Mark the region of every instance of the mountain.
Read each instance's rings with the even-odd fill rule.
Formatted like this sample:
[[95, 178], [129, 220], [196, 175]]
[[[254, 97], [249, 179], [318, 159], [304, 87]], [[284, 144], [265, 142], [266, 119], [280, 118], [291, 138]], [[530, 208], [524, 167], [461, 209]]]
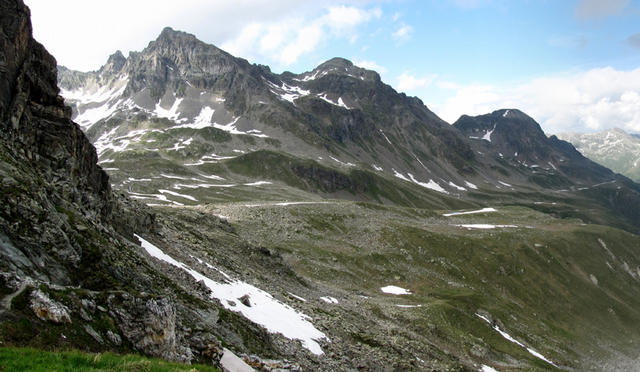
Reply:
[[[178, 172], [187, 178], [198, 178], [198, 166], [258, 150], [282, 152], [315, 160], [323, 165], [347, 169], [357, 164], [366, 170], [415, 179], [414, 184], [428, 184], [447, 193], [460, 191], [465, 179], [459, 174], [475, 156], [457, 132], [426, 108], [419, 100], [398, 94], [390, 87], [382, 83], [378, 74], [355, 66], [347, 60], [335, 58], [304, 74], [274, 74], [265, 66], [249, 65], [245, 60], [233, 57], [213, 46], [200, 42], [192, 35], [167, 28], [141, 52], [131, 54], [125, 61], [120, 53], [114, 54], [98, 72], [80, 73], [61, 68], [59, 81], [63, 95], [74, 109], [74, 119], [81, 124], [97, 147], [102, 165], [139, 152], [157, 151], [157, 162], [167, 161], [184, 167]], [[114, 171], [114, 180], [124, 183], [129, 178]]]
[[564, 133], [558, 134], [559, 137], [571, 143], [582, 153], [589, 158], [607, 167], [628, 177], [637, 182], [640, 182], [640, 139], [637, 135], [629, 134], [622, 130], [616, 128], [602, 132], [582, 134], [576, 133]]
[[267, 66], [252, 65], [196, 38], [192, 35], [167, 28], [142, 51], [132, 53], [126, 58], [117, 51], [99, 71], [84, 73], [60, 68], [59, 82], [64, 98], [73, 107], [74, 119], [79, 122], [98, 150], [100, 162], [110, 173], [113, 186], [136, 198], [155, 204], [192, 204], [230, 200], [252, 200], [255, 190], [275, 198], [300, 198], [300, 189], [329, 197], [427, 207], [465, 207], [493, 198], [505, 199], [504, 191], [517, 193], [517, 199], [533, 204], [550, 190], [559, 198], [579, 198], [585, 206], [579, 217], [636, 231], [640, 224], [638, 213], [628, 208], [629, 200], [640, 201], [639, 186], [583, 158], [572, 146], [554, 137], [547, 139], [537, 123], [518, 110], [503, 110], [479, 118], [462, 117], [453, 127], [437, 117], [418, 99], [401, 95], [380, 80], [378, 73], [357, 67], [346, 59], [334, 58], [303, 74], [273, 74]]
[[434, 370], [438, 371], [545, 370], [637, 370], [640, 346], [640, 273], [637, 184], [583, 158], [569, 143], [546, 137], [535, 122], [520, 111], [504, 110], [477, 117], [463, 117], [454, 127], [440, 120], [415, 98], [406, 97], [381, 82], [377, 74], [335, 58], [304, 74], [273, 74], [266, 67], [249, 64], [187, 34], [167, 29], [141, 53], [114, 54], [100, 71], [81, 73], [55, 67], [55, 60], [31, 36], [28, 9], [18, 0], [0, 0], [0, 38], [5, 55], [0, 70], [0, 182], [0, 341], [3, 347], [26, 346], [52, 350], [74, 348], [86, 351], [136, 352], [184, 362], [200, 362], [227, 369], [229, 360], [260, 370]]

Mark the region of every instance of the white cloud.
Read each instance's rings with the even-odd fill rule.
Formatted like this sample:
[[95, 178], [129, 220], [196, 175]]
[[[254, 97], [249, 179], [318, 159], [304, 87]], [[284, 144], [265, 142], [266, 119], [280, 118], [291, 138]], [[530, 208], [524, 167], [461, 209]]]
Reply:
[[[367, 9], [368, 0], [330, 0], [323, 2], [310, 2], [294, 0], [183, 0], [179, 1], [165, 0], [114, 0], [100, 3], [82, 0], [66, 0], [62, 2], [47, 0], [24, 0], [31, 9], [34, 35], [57, 59], [59, 63], [75, 69], [86, 70], [98, 69], [114, 51], [119, 49], [124, 52], [141, 50], [167, 26], [194, 34], [203, 41], [220, 46], [231, 46], [238, 56], [249, 58], [261, 58], [281, 62], [291, 61], [312, 50], [331, 38], [343, 37], [347, 40], [353, 40], [358, 26], [365, 22], [382, 17], [382, 11], [378, 8]], [[287, 49], [287, 54], [280, 56], [279, 51]], [[153, 16], [140, 17], [151, 12]]]
[[413, 91], [420, 88], [423, 88], [429, 85], [436, 79], [437, 75], [430, 75], [423, 77], [417, 77], [410, 74], [404, 71], [397, 79], [396, 90], [403, 92], [408, 92]]
[[314, 51], [331, 38], [342, 38], [347, 40], [351, 43], [355, 43], [358, 37], [357, 32], [357, 27], [364, 23], [381, 17], [382, 12], [378, 7], [368, 10], [355, 7], [342, 5], [327, 8], [323, 14], [314, 17], [298, 16], [271, 22], [264, 22], [245, 26], [239, 34], [222, 44], [222, 48], [233, 54], [247, 58], [258, 58], [263, 57], [285, 66], [293, 64], [303, 55]]
[[603, 18], [613, 15], [619, 14], [632, 0], [580, 0], [576, 8], [576, 14], [580, 19], [585, 20]]
[[375, 62], [374, 61], [362, 60], [353, 59], [353, 63], [357, 66], [367, 69], [375, 71], [381, 74], [385, 74], [388, 70], [384, 67], [379, 65]]
[[285, 44], [282, 52], [271, 57], [276, 59], [281, 63], [285, 65], [289, 65], [297, 61], [297, 60], [301, 55], [315, 50], [325, 34], [321, 26], [316, 24], [304, 27], [298, 30], [296, 39]]
[[635, 132], [640, 132], [640, 68], [629, 71], [622, 71], [607, 67], [558, 76], [537, 78], [512, 87], [473, 84], [464, 86], [448, 85], [455, 90], [455, 94], [440, 104], [431, 104], [434, 111], [444, 119], [450, 122], [456, 121], [461, 114], [475, 115], [487, 113], [502, 108], [518, 108], [530, 115], [539, 122], [547, 133], [556, 133], [566, 131], [592, 131], [618, 127]]
[[409, 39], [413, 30], [414, 29], [410, 26], [403, 23], [400, 26], [397, 30], [392, 33], [393, 38], [398, 41], [401, 42], [405, 41]]

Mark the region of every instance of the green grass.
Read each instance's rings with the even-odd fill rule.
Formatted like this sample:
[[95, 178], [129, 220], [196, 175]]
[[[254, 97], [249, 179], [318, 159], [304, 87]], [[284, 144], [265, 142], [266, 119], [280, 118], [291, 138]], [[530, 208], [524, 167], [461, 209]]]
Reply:
[[152, 371], [156, 372], [171, 371], [220, 371], [212, 366], [183, 364], [169, 362], [158, 359], [147, 358], [139, 355], [118, 355], [110, 353], [93, 354], [75, 351], [51, 352], [28, 348], [0, 348], [0, 371], [108, 371]]

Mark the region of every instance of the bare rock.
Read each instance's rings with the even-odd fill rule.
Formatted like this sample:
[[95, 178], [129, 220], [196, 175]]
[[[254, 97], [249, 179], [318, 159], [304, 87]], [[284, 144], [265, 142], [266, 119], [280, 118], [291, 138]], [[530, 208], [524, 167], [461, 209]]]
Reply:
[[122, 339], [120, 335], [109, 330], [106, 334], [108, 340], [112, 343], [118, 346], [122, 344]]
[[232, 352], [225, 348], [223, 355], [220, 361], [220, 365], [223, 371], [228, 372], [251, 372], [255, 371], [254, 369], [237, 356]]
[[99, 343], [102, 344], [106, 343], [105, 342], [101, 335], [90, 326], [91, 325], [85, 324], [84, 327], [85, 331], [95, 340]]
[[68, 308], [64, 305], [49, 298], [45, 293], [40, 290], [36, 290], [31, 293], [30, 307], [38, 318], [45, 321], [51, 321], [57, 323], [71, 323], [71, 320]]
[[154, 356], [169, 360], [185, 362], [190, 362], [193, 357], [191, 349], [179, 345], [176, 333], [176, 311], [172, 302], [165, 298], [140, 298], [125, 294], [119, 296], [112, 295], [108, 298], [110, 313], [118, 321], [118, 325], [122, 335], [132, 343], [135, 348], [148, 355]]

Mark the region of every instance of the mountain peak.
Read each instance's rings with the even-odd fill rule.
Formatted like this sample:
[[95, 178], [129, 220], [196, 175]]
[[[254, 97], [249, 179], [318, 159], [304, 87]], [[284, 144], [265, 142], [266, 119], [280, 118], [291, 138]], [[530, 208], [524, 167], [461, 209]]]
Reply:
[[344, 58], [339, 57], [335, 57], [333, 58], [328, 60], [318, 66], [317, 69], [325, 70], [333, 68], [345, 68], [347, 69], [354, 66], [352, 62]]
[[101, 67], [100, 73], [116, 73], [121, 71], [126, 62], [126, 59], [121, 51], [117, 50], [116, 52], [109, 56], [106, 64]]
[[199, 41], [196, 36], [183, 31], [175, 30], [170, 27], [165, 27], [161, 32], [157, 38], [156, 37], [155, 43], [171, 43], [190, 42], [194, 42]]
[[379, 81], [380, 78], [377, 72], [364, 69], [355, 65], [350, 61], [344, 58], [338, 57], [334, 57], [320, 64], [311, 72], [309, 72], [298, 75], [303, 77], [303, 80], [311, 80], [331, 74], [332, 75], [347, 75], [359, 79], [369, 81]]

